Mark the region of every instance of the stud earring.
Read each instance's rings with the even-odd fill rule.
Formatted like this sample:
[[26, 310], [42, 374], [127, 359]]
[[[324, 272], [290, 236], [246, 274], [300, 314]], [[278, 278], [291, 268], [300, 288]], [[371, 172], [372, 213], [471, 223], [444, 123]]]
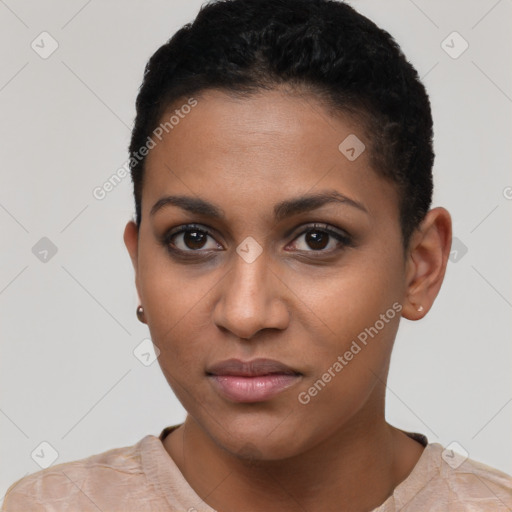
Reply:
[[417, 311], [420, 312], [424, 311], [424, 308], [421, 304], [418, 308], [417, 306]]
[[146, 323], [144, 319], [144, 308], [140, 304], [137, 308], [136, 313], [138, 320], [143, 323]]

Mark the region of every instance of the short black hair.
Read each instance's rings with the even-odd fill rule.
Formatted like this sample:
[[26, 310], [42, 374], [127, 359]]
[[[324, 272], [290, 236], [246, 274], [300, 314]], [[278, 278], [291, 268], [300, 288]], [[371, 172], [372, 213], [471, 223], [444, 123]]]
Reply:
[[[434, 159], [432, 118], [429, 98], [416, 70], [408, 61], [391, 35], [348, 5], [337, 0], [213, 0], [203, 5], [194, 21], [185, 25], [152, 55], [145, 67], [144, 76], [136, 101], [136, 116], [129, 147], [130, 155], [136, 154], [159, 124], [164, 113], [178, 100], [213, 89], [242, 97], [282, 85], [309, 93], [337, 112], [356, 116], [367, 135], [372, 166], [379, 175], [389, 178], [398, 188], [401, 232], [405, 248], [413, 232], [430, 208], [433, 189], [432, 168]], [[141, 204], [145, 157], [130, 158], [130, 168], [134, 189], [137, 226], [141, 221]]]

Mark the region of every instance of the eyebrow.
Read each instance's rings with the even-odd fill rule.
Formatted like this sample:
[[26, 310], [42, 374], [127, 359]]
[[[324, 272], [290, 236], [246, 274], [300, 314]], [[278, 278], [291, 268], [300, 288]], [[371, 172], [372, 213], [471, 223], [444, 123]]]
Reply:
[[[301, 196], [283, 201], [274, 205], [274, 218], [277, 223], [286, 218], [305, 212], [318, 209], [324, 205], [333, 203], [344, 204], [358, 209], [364, 212], [368, 213], [367, 209], [361, 203], [342, 194], [335, 190], [327, 190], [319, 193]], [[185, 196], [174, 195], [160, 198], [153, 206], [150, 212], [151, 217], [158, 211], [167, 206], [173, 205], [192, 213], [218, 219], [225, 220], [226, 216], [224, 210], [214, 204], [200, 198]]]

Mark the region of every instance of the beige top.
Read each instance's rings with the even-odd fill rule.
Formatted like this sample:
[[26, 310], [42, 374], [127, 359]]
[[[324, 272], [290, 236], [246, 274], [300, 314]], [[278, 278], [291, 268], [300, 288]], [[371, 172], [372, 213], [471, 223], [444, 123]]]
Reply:
[[[155, 512], [159, 511], [202, 512], [215, 512], [192, 489], [164, 447], [162, 440], [179, 425], [164, 428], [159, 437], [148, 435], [132, 446], [117, 448], [79, 460], [56, 465], [22, 478], [10, 486], [4, 500], [2, 512], [64, 512], [115, 512]], [[454, 452], [446, 452], [442, 458], [443, 447], [437, 443], [429, 443], [425, 435], [405, 432], [426, 446], [419, 460], [407, 478], [397, 486], [391, 496], [372, 512], [465, 511], [512, 511], [512, 477], [487, 465], [468, 459], [461, 463]]]

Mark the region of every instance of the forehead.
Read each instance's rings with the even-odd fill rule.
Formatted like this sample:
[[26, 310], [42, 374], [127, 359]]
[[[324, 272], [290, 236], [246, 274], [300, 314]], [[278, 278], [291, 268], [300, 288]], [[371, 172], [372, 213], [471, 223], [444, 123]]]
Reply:
[[331, 188], [364, 204], [371, 213], [377, 214], [387, 209], [390, 215], [396, 215], [397, 201], [395, 187], [371, 169], [367, 135], [357, 121], [346, 115], [330, 115], [328, 110], [312, 96], [295, 94], [282, 90], [265, 91], [243, 98], [236, 98], [220, 91], [210, 90], [194, 98], [197, 102], [193, 108], [181, 108], [191, 102], [186, 98], [176, 103], [162, 117], [161, 126], [168, 122], [160, 139], [153, 137], [155, 145], [146, 158], [143, 197], [143, 213], [147, 216], [154, 203], [165, 194], [184, 194], [201, 197], [221, 206], [223, 210], [242, 208], [255, 211], [288, 197]]

